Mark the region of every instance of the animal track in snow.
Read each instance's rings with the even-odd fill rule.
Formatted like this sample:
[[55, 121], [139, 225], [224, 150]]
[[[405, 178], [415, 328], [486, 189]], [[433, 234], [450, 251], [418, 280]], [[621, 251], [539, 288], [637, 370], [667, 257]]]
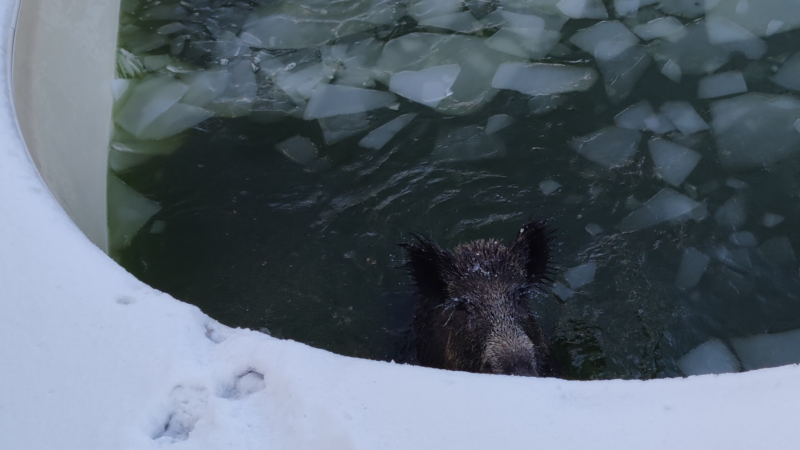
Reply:
[[238, 399], [243, 398], [249, 395], [264, 389], [265, 387], [264, 375], [254, 370], [251, 369], [236, 377], [232, 384], [228, 385], [222, 392], [220, 396], [223, 398]]
[[172, 403], [172, 409], [164, 425], [163, 429], [153, 436], [153, 440], [159, 440], [171, 443], [186, 440], [200, 418], [206, 410], [208, 405], [208, 390], [204, 387], [183, 386], [179, 385], [174, 388], [170, 394], [170, 399]]

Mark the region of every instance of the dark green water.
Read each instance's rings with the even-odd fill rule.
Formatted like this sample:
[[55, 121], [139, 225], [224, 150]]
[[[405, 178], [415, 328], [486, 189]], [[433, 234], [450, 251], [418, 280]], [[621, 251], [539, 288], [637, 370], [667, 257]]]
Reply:
[[[479, 113], [463, 117], [444, 116], [422, 106], [403, 100], [399, 111], [379, 110], [372, 112], [373, 124], [381, 124], [402, 113], [417, 112], [419, 116], [381, 150], [364, 149], [356, 145], [366, 132], [327, 147], [317, 122], [292, 119], [265, 125], [246, 119], [212, 119], [189, 131], [186, 143], [172, 156], [157, 158], [119, 175], [124, 181], [163, 207], [118, 257], [125, 268], [150, 285], [196, 306], [226, 325], [256, 329], [346, 355], [385, 360], [402, 358], [413, 313], [413, 288], [401, 267], [403, 255], [397, 243], [409, 241], [411, 230], [431, 235], [446, 247], [477, 238], [513, 239], [521, 224], [531, 216], [551, 219], [557, 234], [556, 263], [566, 269], [591, 260], [599, 264], [595, 280], [566, 301], [542, 293], [530, 303], [553, 342], [570, 378], [646, 378], [681, 375], [674, 361], [711, 337], [726, 338], [800, 328], [800, 283], [796, 265], [778, 267], [754, 256], [751, 270], [735, 270], [713, 259], [697, 288], [685, 293], [675, 288], [675, 277], [684, 247], [692, 246], [711, 253], [715, 243], [725, 242], [730, 231], [716, 227], [712, 220], [662, 225], [623, 235], [615, 226], [632, 211], [625, 204], [631, 195], [644, 202], [666, 186], [654, 173], [646, 151], [647, 132], [633, 163], [610, 172], [578, 155], [567, 145], [571, 139], [613, 124], [614, 115], [637, 100], [647, 99], [655, 106], [666, 100], [689, 100], [707, 122], [711, 122], [707, 105], [696, 100], [697, 77], [685, 76], [680, 84], [668, 82], [652, 64], [628, 99], [618, 106], [608, 102], [601, 82], [585, 93], [570, 94], [556, 111], [542, 116], [529, 115], [526, 96], [504, 91]], [[776, 232], [757, 227], [762, 211], [778, 208], [787, 216], [780, 230], [800, 249], [798, 196], [800, 189], [800, 165], [796, 159], [772, 169], [730, 174], [720, 168], [710, 132], [694, 135], [690, 146], [704, 157], [685, 183], [691, 187], [718, 180], [723, 186], [703, 196], [712, 212], [736, 192], [723, 184], [732, 175], [750, 186], [741, 194], [753, 208], [745, 228], [763, 241]], [[508, 147], [504, 156], [476, 161], [437, 161], [431, 156], [440, 130], [485, 123], [494, 114], [511, 114], [517, 122], [495, 135]], [[297, 134], [314, 140], [326, 162], [307, 170], [284, 157], [273, 145]], [[562, 184], [561, 190], [547, 197], [540, 192], [538, 183], [550, 177]], [[593, 237], [584, 230], [589, 223], [599, 224], [606, 232]], [[725, 68], [745, 68], [749, 62], [736, 57]], [[162, 233], [148, 232], [156, 220], [166, 224]]]

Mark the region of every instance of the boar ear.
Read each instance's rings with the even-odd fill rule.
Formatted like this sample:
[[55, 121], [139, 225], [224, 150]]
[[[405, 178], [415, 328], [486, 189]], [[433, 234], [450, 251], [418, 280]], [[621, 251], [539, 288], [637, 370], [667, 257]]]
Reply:
[[518, 236], [511, 247], [511, 251], [519, 255], [524, 263], [524, 267], [529, 282], [533, 284], [544, 282], [551, 282], [552, 269], [551, 252], [552, 237], [553, 231], [550, 230], [546, 222], [537, 220], [530, 220], [521, 228]]
[[419, 242], [415, 244], [400, 244], [406, 251], [408, 259], [405, 266], [417, 285], [421, 294], [425, 296], [443, 299], [447, 298], [447, 285], [444, 279], [445, 272], [452, 270], [452, 255], [430, 239], [415, 233], [411, 233]]

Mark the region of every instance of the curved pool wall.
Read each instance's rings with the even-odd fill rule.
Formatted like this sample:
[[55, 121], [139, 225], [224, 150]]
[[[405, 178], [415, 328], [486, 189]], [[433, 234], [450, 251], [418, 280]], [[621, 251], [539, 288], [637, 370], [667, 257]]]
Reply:
[[[247, 330], [226, 328], [196, 309], [140, 283], [95, 246], [105, 247], [105, 154], [109, 131], [117, 2], [96, 0], [22, 0], [22, 7], [14, 0], [0, 4], [0, 24], [5, 31], [0, 53], [0, 229], [0, 449], [141, 449], [176, 443], [176, 448], [377, 449], [441, 448], [680, 449], [797, 448], [796, 418], [800, 413], [800, 369], [796, 365], [744, 373], [646, 381], [575, 382], [456, 373], [344, 357]], [[11, 87], [12, 46], [16, 26], [14, 83]]]

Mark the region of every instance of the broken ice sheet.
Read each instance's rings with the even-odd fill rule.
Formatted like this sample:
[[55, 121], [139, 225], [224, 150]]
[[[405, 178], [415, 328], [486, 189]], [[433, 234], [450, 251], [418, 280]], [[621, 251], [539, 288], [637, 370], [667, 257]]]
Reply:
[[780, 333], [758, 335], [741, 338], [735, 338], [731, 340], [733, 346], [745, 368], [750, 370], [800, 363], [800, 330], [793, 330]]
[[299, 135], [290, 138], [275, 145], [275, 148], [292, 161], [299, 164], [304, 165], [309, 163], [315, 159], [317, 155], [317, 148], [310, 139]]
[[676, 277], [675, 283], [678, 288], [684, 290], [692, 288], [697, 285], [705, 272], [710, 261], [710, 257], [693, 247], [688, 247], [683, 252]]
[[666, 116], [677, 128], [682, 134], [687, 135], [709, 129], [708, 124], [702, 119], [689, 102], [683, 101], [667, 101], [659, 108]]
[[469, 125], [469, 126], [447, 129], [440, 131], [432, 155], [435, 160], [468, 161], [499, 157], [505, 155], [506, 148], [502, 140], [494, 135], [486, 135], [481, 127], [477, 125]]
[[656, 134], [664, 134], [675, 130], [675, 127], [665, 114], [661, 113], [657, 113], [647, 116], [644, 120], [646, 125], [649, 130]]
[[555, 64], [508, 62], [500, 65], [492, 81], [492, 87], [499, 89], [508, 89], [517, 91], [531, 96], [548, 95], [576, 91], [586, 91], [597, 81], [597, 72], [591, 68]]
[[626, 232], [637, 231], [646, 228], [668, 221], [679, 221], [690, 219], [694, 211], [702, 207], [703, 205], [669, 188], [665, 188], [650, 199], [639, 209], [633, 212], [621, 221], [618, 227], [621, 231]]
[[127, 100], [117, 111], [114, 118], [115, 122], [132, 135], [140, 138], [145, 128], [151, 124], [180, 100], [189, 89], [187, 85], [176, 80], [168, 75], [144, 80], [132, 88]]
[[362, 147], [374, 149], [380, 149], [390, 141], [393, 137], [410, 123], [417, 115], [416, 113], [409, 113], [400, 116], [379, 127], [372, 131], [357, 144]]
[[604, 19], [608, 18], [608, 14], [602, 0], [560, 0], [556, 5], [559, 11], [568, 17], [575, 19]]
[[537, 30], [525, 28], [505, 27], [499, 30], [485, 41], [486, 46], [494, 50], [522, 58], [531, 59], [539, 59], [548, 55], [555, 47], [559, 42], [561, 35], [559, 32], [548, 30]]
[[698, 83], [698, 97], [702, 99], [720, 97], [735, 94], [747, 92], [747, 86], [744, 78], [741, 72], [737, 71], [730, 71], [709, 76], [700, 79]]
[[596, 24], [590, 27], [576, 33], [568, 40], [575, 45], [600, 60], [607, 60], [615, 58], [630, 48], [638, 44], [639, 39], [632, 33], [623, 24], [618, 21], [604, 21]]
[[721, 162], [727, 169], [742, 170], [767, 166], [793, 157], [800, 153], [800, 135], [794, 127], [795, 122], [800, 118], [800, 102], [793, 97], [756, 93], [750, 93], [711, 103], [712, 125]]
[[706, 16], [710, 19], [722, 19], [740, 27], [759, 37], [769, 36], [781, 32], [789, 31], [800, 27], [800, 3], [796, 0], [732, 0], [728, 1], [709, 1], [706, 5]]
[[778, 265], [786, 265], [794, 263], [796, 259], [794, 251], [790, 240], [784, 236], [776, 236], [769, 239], [759, 246], [758, 249], [759, 253], [767, 260], [773, 264]]
[[457, 13], [461, 11], [463, 7], [463, 0], [411, 0], [408, 10], [408, 13], [415, 21], [420, 22], [435, 17]]
[[632, 105], [621, 112], [614, 117], [614, 122], [618, 127], [644, 131], [648, 129], [645, 119], [655, 113], [652, 107], [648, 101], [642, 100]]
[[371, 118], [364, 112], [358, 112], [360, 113], [340, 115], [317, 119], [323, 133], [323, 137], [327, 145], [332, 145], [350, 137], [361, 133], [369, 128], [372, 123]]
[[782, 64], [778, 71], [770, 79], [771, 81], [779, 86], [795, 91], [800, 92], [800, 52], [794, 54]]
[[441, 113], [462, 115], [478, 111], [499, 92], [490, 85], [500, 63], [518, 59], [515, 57], [492, 50], [485, 45], [484, 39], [473, 36], [453, 34], [448, 35], [427, 33], [410, 33], [389, 41], [384, 47], [375, 67], [377, 80], [388, 85], [392, 74], [405, 71], [419, 71], [427, 68], [457, 64], [462, 70], [450, 89], [453, 93], [439, 103], [435, 109]]
[[594, 278], [597, 268], [597, 263], [591, 262], [570, 269], [564, 272], [564, 278], [573, 290], [578, 289], [592, 282]]
[[419, 22], [420, 26], [446, 29], [449, 30], [462, 33], [472, 33], [480, 30], [485, 26], [468, 11], [442, 15], [430, 18]]
[[734, 196], [729, 199], [719, 208], [715, 214], [715, 219], [720, 225], [734, 229], [742, 226], [746, 221], [746, 213], [744, 207], [744, 200], [740, 197]]
[[608, 169], [623, 166], [631, 162], [633, 156], [637, 151], [641, 135], [640, 131], [614, 127], [607, 127], [589, 135], [573, 139], [569, 145], [580, 155]]
[[389, 83], [389, 90], [401, 96], [435, 109], [442, 100], [453, 94], [451, 89], [461, 71], [460, 65], [455, 64], [431, 67], [417, 71], [403, 71], [392, 74]]
[[686, 36], [686, 31], [683, 24], [677, 19], [673, 17], [668, 16], [655, 19], [644, 24], [633, 27], [633, 32], [641, 38], [645, 40], [650, 40], [658, 38], [664, 38], [674, 42], [679, 40]]
[[717, 339], [711, 339], [689, 352], [677, 361], [677, 365], [685, 375], [690, 376], [694, 375], [715, 374], [730, 373], [739, 372], [741, 369], [739, 361], [736, 357], [724, 343]]
[[654, 138], [648, 142], [650, 153], [657, 171], [664, 181], [674, 186], [680, 186], [697, 165], [702, 156], [698, 153], [688, 148], [663, 139]]
[[390, 106], [396, 103], [396, 98], [392, 93], [346, 86], [321, 84], [314, 89], [304, 114], [304, 119], [308, 120], [329, 117], [346, 114], [354, 114]]
[[108, 213], [109, 229], [109, 245], [112, 251], [118, 251], [128, 246], [141, 228], [157, 213], [161, 210], [161, 206], [133, 189], [115, 176], [109, 176], [107, 185], [108, 191], [108, 201], [109, 209]]
[[623, 52], [612, 58], [604, 59], [598, 59], [597, 63], [603, 77], [606, 93], [613, 102], [619, 102], [625, 99], [633, 90], [636, 84], [652, 61], [651, 56], [643, 49], [637, 46], [633, 46]]

